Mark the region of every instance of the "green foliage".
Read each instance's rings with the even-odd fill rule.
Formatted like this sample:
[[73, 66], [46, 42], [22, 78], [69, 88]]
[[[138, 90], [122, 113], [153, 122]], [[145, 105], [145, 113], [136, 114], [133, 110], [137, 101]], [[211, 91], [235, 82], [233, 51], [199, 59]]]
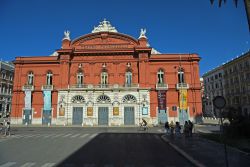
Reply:
[[250, 115], [246, 113], [245, 112], [243, 116], [243, 114], [240, 107], [236, 109], [231, 107], [227, 109], [225, 113], [224, 111], [223, 117], [228, 119], [230, 123], [229, 125], [225, 126], [224, 125], [225, 132], [227, 137], [233, 137], [231, 138], [240, 137], [250, 137]]

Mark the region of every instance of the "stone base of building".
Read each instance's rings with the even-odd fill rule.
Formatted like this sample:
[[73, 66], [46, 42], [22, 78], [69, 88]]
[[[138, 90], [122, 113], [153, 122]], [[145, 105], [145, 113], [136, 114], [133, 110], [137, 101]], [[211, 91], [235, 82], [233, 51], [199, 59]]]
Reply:
[[[98, 125], [98, 119], [96, 118], [84, 118], [83, 122], [82, 124], [78, 124], [76, 125], [72, 124], [72, 120], [71, 118], [65, 119], [67, 118], [53, 118], [50, 124], [45, 124], [49, 126], [57, 125], [58, 126], [77, 126], [90, 127], [101, 126], [103, 125]], [[138, 126], [141, 121], [142, 123], [142, 118], [146, 120], [147, 121], [149, 126], [157, 126], [159, 125], [157, 117], [153, 117], [149, 118], [150, 117], [143, 117], [139, 119], [141, 120], [137, 119], [135, 120], [135, 124], [131, 125], [125, 125], [124, 122], [123, 118], [118, 117], [116, 118], [111, 118], [109, 121], [108, 125], [104, 125], [107, 126], [118, 126], [116, 127], [125, 126]], [[25, 125], [22, 118], [11, 118], [11, 124], [16, 125]], [[32, 125], [46, 125], [44, 124], [42, 122], [42, 118], [33, 118], [30, 123]], [[174, 123], [178, 121], [179, 123], [179, 118], [175, 117], [168, 117], [168, 122], [169, 122], [173, 121]], [[194, 121], [194, 118], [192, 117], [189, 118], [190, 121]]]

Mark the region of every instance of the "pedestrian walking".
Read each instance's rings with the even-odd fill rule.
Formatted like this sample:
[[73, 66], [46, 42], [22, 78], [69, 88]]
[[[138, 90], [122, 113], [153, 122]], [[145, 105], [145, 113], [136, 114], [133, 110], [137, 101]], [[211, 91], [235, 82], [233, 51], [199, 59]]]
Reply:
[[189, 136], [192, 137], [193, 125], [193, 123], [189, 120], [188, 119], [189, 129]]
[[185, 122], [184, 127], [184, 136], [187, 137], [189, 136], [189, 132], [190, 128], [189, 129], [189, 124], [186, 120]]
[[6, 121], [5, 122], [5, 136], [8, 136], [6, 135], [10, 136], [10, 121], [8, 120]]
[[174, 135], [174, 132], [175, 126], [173, 121], [171, 121], [170, 124], [170, 134], [173, 135]]
[[168, 121], [165, 123], [165, 127], [166, 133], [168, 136], [169, 132], [170, 127]]
[[176, 122], [175, 128], [175, 132], [176, 136], [180, 136], [181, 132], [181, 127], [179, 123], [180, 122]]

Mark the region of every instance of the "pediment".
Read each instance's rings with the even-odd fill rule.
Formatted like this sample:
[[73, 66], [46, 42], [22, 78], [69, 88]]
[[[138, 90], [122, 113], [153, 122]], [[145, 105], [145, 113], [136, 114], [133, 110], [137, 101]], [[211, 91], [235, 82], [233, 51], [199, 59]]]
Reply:
[[78, 38], [73, 41], [72, 40], [71, 46], [76, 49], [85, 49], [89, 50], [100, 49], [118, 49], [129, 48], [133, 48], [136, 46], [138, 46], [138, 41], [131, 37], [130, 36], [118, 33], [104, 32], [100, 32], [102, 33], [94, 33], [83, 36]]

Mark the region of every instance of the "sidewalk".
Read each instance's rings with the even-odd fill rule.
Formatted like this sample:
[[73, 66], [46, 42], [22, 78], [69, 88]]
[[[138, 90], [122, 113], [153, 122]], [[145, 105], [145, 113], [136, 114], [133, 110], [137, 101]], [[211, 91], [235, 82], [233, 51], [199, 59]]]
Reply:
[[[199, 166], [217, 167], [226, 166], [225, 161], [224, 145], [205, 139], [201, 137], [200, 138], [198, 134], [194, 134], [193, 137], [190, 137], [186, 138], [183, 136], [176, 137], [176, 136], [163, 135], [162, 138], [166, 141], [177, 151], [192, 162], [194, 165]], [[249, 167], [250, 165], [250, 155], [243, 152], [234, 148], [227, 146], [228, 158], [229, 167]]]

